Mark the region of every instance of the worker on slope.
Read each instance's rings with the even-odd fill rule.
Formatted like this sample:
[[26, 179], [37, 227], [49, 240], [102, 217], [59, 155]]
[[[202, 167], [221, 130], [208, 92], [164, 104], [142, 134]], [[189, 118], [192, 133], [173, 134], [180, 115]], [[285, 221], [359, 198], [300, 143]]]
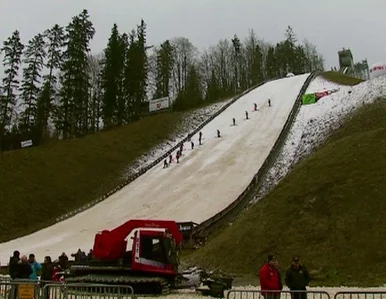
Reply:
[[235, 118], [232, 118], [233, 124], [234, 127], [236, 125]]
[[248, 111], [245, 111], [245, 116], [247, 121], [249, 118]]
[[169, 156], [169, 164], [171, 164], [173, 160], [173, 157], [171, 153]]
[[199, 145], [203, 144], [202, 143], [201, 140], [202, 142], [202, 133], [200, 130], [199, 135]]
[[255, 111], [259, 110], [257, 109], [257, 105], [258, 104], [254, 103], [254, 111]]
[[191, 148], [193, 151], [194, 147], [194, 143], [195, 142], [191, 141]]
[[221, 131], [217, 129], [217, 137], [220, 138], [221, 137], [220, 132]]
[[180, 153], [179, 149], [178, 151], [177, 149], [176, 157], [177, 163], [179, 163]]
[[181, 143], [180, 148], [180, 152], [182, 155], [183, 147], [184, 147], [184, 143]]
[[[287, 269], [286, 273], [285, 282], [288, 287], [291, 291], [306, 291], [306, 288], [311, 280], [308, 270], [301, 264], [298, 257], [294, 257], [291, 266]], [[307, 293], [303, 292], [301, 293], [291, 293], [292, 299], [307, 299]]]
[[271, 106], [271, 101], [272, 100], [268, 99], [268, 104], [270, 108]]
[[166, 158], [164, 161], [164, 162], [163, 168], [166, 169], [164, 168], [168, 168], [169, 165]]
[[[259, 275], [261, 291], [262, 296], [266, 299], [279, 299], [282, 286], [279, 273], [276, 267], [277, 259], [272, 255], [268, 255], [267, 262], [260, 268]], [[270, 292], [263, 292], [268, 291]]]

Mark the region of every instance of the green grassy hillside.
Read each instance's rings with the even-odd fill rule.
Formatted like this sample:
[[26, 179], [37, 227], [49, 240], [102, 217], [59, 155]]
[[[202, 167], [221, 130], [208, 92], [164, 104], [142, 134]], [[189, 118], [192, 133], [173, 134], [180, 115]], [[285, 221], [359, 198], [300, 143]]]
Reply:
[[352, 77], [339, 72], [329, 71], [322, 73], [321, 76], [330, 81], [338, 84], [345, 85], [354, 86], [364, 81], [362, 79], [354, 78]]
[[187, 258], [187, 262], [220, 269], [253, 278], [255, 283], [258, 281], [256, 275], [268, 253], [276, 254], [283, 270], [288, 266], [293, 255], [299, 255], [301, 259], [310, 270], [314, 278], [313, 285], [342, 285], [377, 286], [386, 282], [386, 171], [386, 101], [382, 100], [374, 104], [363, 107], [344, 124], [316, 153], [302, 161], [268, 196], [245, 212], [230, 226], [217, 235], [204, 247]]
[[95, 199], [114, 188], [118, 184], [124, 181], [124, 171], [135, 159], [149, 151], [152, 147], [171, 137], [186, 114], [173, 112], [151, 116], [129, 125], [77, 139], [60, 141], [44, 146], [8, 152], [0, 153], [0, 204], [2, 211], [0, 222], [0, 242], [29, 233], [53, 223], [56, 218]]

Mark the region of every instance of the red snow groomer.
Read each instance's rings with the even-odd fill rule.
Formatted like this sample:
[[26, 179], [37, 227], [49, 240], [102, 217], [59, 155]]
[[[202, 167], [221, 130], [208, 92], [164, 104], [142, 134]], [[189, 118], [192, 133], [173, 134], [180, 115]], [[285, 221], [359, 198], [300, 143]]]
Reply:
[[[131, 286], [136, 294], [167, 294], [174, 285], [176, 279], [179, 275], [178, 270], [179, 263], [178, 252], [183, 239], [182, 235], [176, 222], [164, 220], [130, 220], [122, 225], [112, 230], [105, 230], [95, 235], [93, 250], [94, 259], [90, 261], [74, 263], [65, 276], [65, 282], [95, 283]], [[126, 239], [133, 231], [132, 246], [127, 250], [128, 241]]]

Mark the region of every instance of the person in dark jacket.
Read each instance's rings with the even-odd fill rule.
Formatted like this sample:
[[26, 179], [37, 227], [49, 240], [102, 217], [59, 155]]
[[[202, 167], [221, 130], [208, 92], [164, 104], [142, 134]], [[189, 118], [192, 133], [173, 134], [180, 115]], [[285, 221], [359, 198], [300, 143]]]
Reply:
[[[286, 273], [285, 282], [289, 289], [292, 291], [306, 291], [306, 288], [311, 280], [309, 273], [305, 266], [301, 264], [298, 257], [294, 257], [293, 260], [292, 265], [287, 269]], [[304, 292], [302, 293], [291, 293], [292, 299], [307, 299], [307, 294]]]
[[12, 279], [16, 279], [17, 275], [17, 272], [18, 264], [20, 260], [20, 252], [16, 250], [14, 252], [12, 257], [10, 257], [9, 266], [9, 274], [11, 278]]
[[46, 256], [44, 259], [44, 263], [42, 265], [42, 270], [40, 280], [41, 286], [43, 290], [45, 299], [49, 299], [49, 289], [47, 288], [44, 289], [44, 286], [51, 281], [52, 281], [53, 272], [54, 264], [53, 264], [50, 256]]
[[20, 260], [17, 267], [17, 272], [16, 279], [21, 279], [26, 280], [30, 278], [30, 276], [33, 272], [32, 268], [27, 258], [27, 256], [23, 255]]
[[72, 254], [71, 253], [71, 257], [74, 257], [75, 261], [76, 262], [80, 262], [82, 258], [82, 252], [80, 248], [79, 248], [77, 252]]
[[50, 281], [52, 280], [53, 270], [54, 265], [53, 264], [50, 256], [46, 256], [44, 259], [44, 263], [42, 265], [42, 270], [40, 279], [43, 281]]
[[89, 254], [88, 252], [87, 259], [88, 261], [92, 261], [93, 259], [93, 249], [90, 249]]
[[68, 258], [66, 254], [65, 253], [64, 251], [59, 257], [58, 260], [59, 258], [59, 263], [62, 269], [66, 269], [67, 268]]

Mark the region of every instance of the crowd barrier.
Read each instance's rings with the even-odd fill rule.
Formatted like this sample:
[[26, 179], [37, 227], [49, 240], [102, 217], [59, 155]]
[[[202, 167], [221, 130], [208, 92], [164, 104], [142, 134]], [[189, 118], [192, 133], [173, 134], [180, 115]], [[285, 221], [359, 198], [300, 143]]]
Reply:
[[130, 176], [122, 183], [117, 186], [117, 187], [91, 202], [81, 207], [63, 215], [57, 218], [55, 222], [60, 222], [86, 210], [94, 206], [120, 190], [145, 173], [153, 167], [161, 162], [174, 152], [179, 149], [181, 145], [189, 140], [189, 138], [198, 133], [199, 131], [216, 117], [223, 112], [240, 98], [254, 89], [266, 83], [276, 79], [270, 79], [255, 85], [248, 89], [243, 92], [235, 97], [230, 101], [223, 106], [199, 125], [177, 144], [171, 148], [151, 163], [146, 166], [142, 168], [136, 173]]
[[318, 74], [318, 72], [312, 72], [305, 81], [297, 97], [293, 107], [279, 136], [266, 159], [243, 193], [240, 194], [238, 198], [224, 209], [194, 228], [191, 236], [195, 239], [202, 239], [206, 237], [211, 233], [216, 230], [226, 222], [237, 216], [247, 205], [260, 186], [283, 146], [293, 122], [300, 108], [302, 97], [311, 82]]
[[57, 283], [50, 281], [51, 282], [17, 281], [0, 281], [0, 298], [9, 299], [75, 299], [82, 298], [93, 299], [116, 299], [135, 298], [134, 292], [132, 286], [118, 285], [113, 285], [81, 283]]
[[386, 288], [385, 291], [350, 291], [338, 292], [334, 295], [334, 299], [386, 299]]
[[322, 291], [297, 291], [283, 290], [279, 292], [277, 291], [272, 291], [250, 290], [230, 290], [227, 294], [227, 299], [330, 299], [329, 293]]

